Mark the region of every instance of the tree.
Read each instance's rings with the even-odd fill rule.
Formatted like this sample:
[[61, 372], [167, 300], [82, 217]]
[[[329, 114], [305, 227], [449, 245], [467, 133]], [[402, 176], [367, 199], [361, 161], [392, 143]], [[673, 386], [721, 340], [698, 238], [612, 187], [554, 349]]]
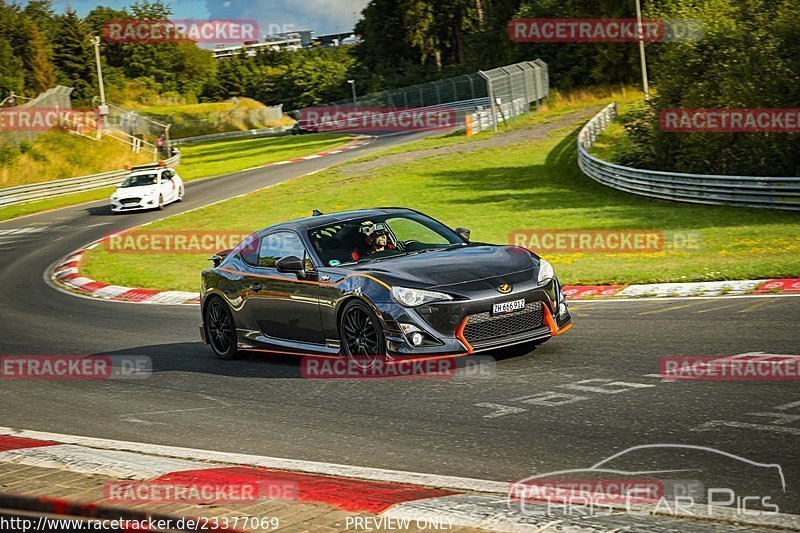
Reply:
[[781, 133], [663, 132], [659, 125], [660, 112], [666, 109], [721, 108], [794, 108], [800, 100], [800, 45], [800, 5], [794, 0], [670, 0], [652, 11], [649, 15], [666, 18], [681, 17], [704, 21], [704, 34], [701, 39], [662, 44], [651, 60], [651, 72], [657, 89], [650, 111], [637, 116], [627, 127], [634, 146], [624, 163], [655, 169], [694, 173], [788, 176], [800, 176], [800, 133]]
[[54, 38], [56, 26], [56, 15], [51, 0], [29, 0], [24, 9], [25, 14], [38, 28], [44, 35], [44, 39], [49, 42]]
[[35, 25], [31, 25], [29, 32], [30, 36], [28, 46], [29, 50], [25, 57], [26, 77], [26, 86], [38, 93], [43, 92], [55, 86], [55, 68], [49, 57], [47, 44], [46, 46], [43, 32]]
[[97, 94], [96, 86], [95, 59], [88, 31], [75, 12], [68, 8], [66, 13], [57, 18], [56, 38], [59, 45], [54, 51], [54, 61], [59, 71], [58, 78], [61, 83], [75, 88], [72, 98], [81, 99], [88, 99]]
[[17, 39], [16, 31], [19, 25], [20, 13], [18, 6], [5, 4], [4, 0], [0, 0], [0, 99], [5, 98], [10, 92], [23, 93], [25, 86], [23, 71], [23, 64], [21, 58], [17, 55], [14, 44]]

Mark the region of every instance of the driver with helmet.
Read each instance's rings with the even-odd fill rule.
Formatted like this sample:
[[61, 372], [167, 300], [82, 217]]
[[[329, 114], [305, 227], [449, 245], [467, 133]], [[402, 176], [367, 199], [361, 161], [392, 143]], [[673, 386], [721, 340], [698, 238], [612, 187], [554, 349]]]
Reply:
[[372, 254], [389, 250], [393, 250], [394, 246], [389, 241], [388, 229], [385, 224], [381, 223], [376, 224], [368, 221], [363, 224], [359, 231], [364, 237], [364, 242], [365, 246], [362, 248], [358, 247], [352, 251], [351, 258], [356, 261]]

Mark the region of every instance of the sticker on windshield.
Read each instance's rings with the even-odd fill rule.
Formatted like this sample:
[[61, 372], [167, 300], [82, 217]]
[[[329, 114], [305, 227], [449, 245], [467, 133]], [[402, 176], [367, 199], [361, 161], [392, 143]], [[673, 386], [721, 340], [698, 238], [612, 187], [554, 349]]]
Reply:
[[328, 262], [329, 266], [336, 266], [340, 264], [340, 261], [338, 260], [331, 260]]

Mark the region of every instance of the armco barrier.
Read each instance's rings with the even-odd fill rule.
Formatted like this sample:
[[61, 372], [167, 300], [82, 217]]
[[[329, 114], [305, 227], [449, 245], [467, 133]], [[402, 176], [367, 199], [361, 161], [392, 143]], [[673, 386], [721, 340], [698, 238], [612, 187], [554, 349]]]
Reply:
[[[131, 171], [127, 170], [118, 170], [109, 172], [86, 176], [0, 189], [0, 207], [8, 206], [36, 200], [41, 200], [105, 187], [117, 184]], [[163, 161], [168, 166], [177, 166], [180, 162], [180, 153]]]
[[240, 138], [251, 138], [277, 136], [284, 135], [291, 128], [287, 127], [270, 127], [272, 128], [255, 129], [220, 133], [197, 136], [175, 139], [171, 141], [171, 146], [198, 142]]
[[601, 111], [582, 128], [578, 136], [578, 165], [587, 176], [604, 185], [633, 194], [681, 202], [705, 204], [740, 206], [800, 211], [800, 177], [767, 177], [688, 174], [638, 169], [614, 164], [599, 159], [588, 152], [597, 137], [613, 120], [617, 112], [616, 103], [612, 103]]

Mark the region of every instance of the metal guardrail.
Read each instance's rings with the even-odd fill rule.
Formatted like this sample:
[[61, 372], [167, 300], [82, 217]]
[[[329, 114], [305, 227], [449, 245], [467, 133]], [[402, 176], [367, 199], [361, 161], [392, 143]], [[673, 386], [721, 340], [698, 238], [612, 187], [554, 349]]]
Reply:
[[800, 177], [768, 177], [713, 175], [675, 173], [631, 168], [607, 162], [589, 154], [588, 150], [599, 136], [613, 120], [617, 113], [616, 103], [612, 103], [597, 114], [582, 128], [578, 136], [578, 165], [587, 176], [604, 185], [629, 193], [656, 198], [682, 202], [718, 205], [726, 205], [800, 211]]
[[251, 138], [262, 137], [279, 136], [285, 134], [291, 127], [272, 127], [266, 128], [227, 132], [197, 136], [174, 139], [170, 142], [173, 146], [190, 143], [229, 139], [242, 138], [246, 137]]
[[[118, 170], [109, 172], [86, 176], [0, 189], [0, 208], [36, 200], [41, 200], [105, 187], [118, 184], [131, 170]], [[177, 166], [180, 162], [180, 153], [163, 161], [168, 166]]]
[[519, 98], [511, 102], [502, 103], [493, 110], [489, 107], [488, 98], [484, 108], [479, 109], [465, 117], [466, 123], [467, 134], [472, 135], [492, 129], [496, 129], [497, 124], [495, 120], [500, 120], [505, 124], [509, 121], [530, 110], [530, 103], [523, 98]]
[[[394, 110], [390, 108], [384, 113], [368, 113], [373, 121], [390, 120], [392, 116], [398, 117], [405, 113], [413, 112], [418, 115], [424, 115], [438, 110], [448, 113], [452, 113], [454, 120], [454, 126], [462, 128], [465, 122], [465, 117], [475, 110], [489, 105], [489, 100], [485, 97], [417, 108], [399, 109]], [[339, 108], [346, 117], [335, 117], [336, 113], [330, 112], [331, 121], [321, 120], [314, 123], [320, 127], [320, 131], [335, 133], [339, 131], [346, 133], [361, 130], [369, 130], [369, 127], [364, 128], [363, 117], [358, 113], [362, 110], [357, 107], [344, 107]]]

